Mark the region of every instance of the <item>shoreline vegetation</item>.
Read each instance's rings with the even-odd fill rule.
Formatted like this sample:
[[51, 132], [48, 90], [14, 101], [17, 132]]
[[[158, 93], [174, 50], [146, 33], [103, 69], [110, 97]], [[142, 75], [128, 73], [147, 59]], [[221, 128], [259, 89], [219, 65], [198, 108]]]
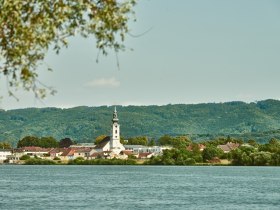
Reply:
[[[159, 154], [154, 155], [149, 158], [141, 158], [132, 153], [125, 158], [109, 158], [98, 156], [94, 158], [80, 157], [66, 160], [58, 157], [50, 157], [50, 154], [46, 154], [42, 156], [31, 155], [22, 155], [18, 164], [33, 165], [167, 165], [190, 166], [280, 166], [280, 140], [273, 138], [266, 144], [260, 144], [253, 140], [245, 142], [241, 139], [236, 139], [229, 136], [227, 137], [196, 143], [185, 136], [172, 137], [167, 135], [165, 135], [158, 139], [153, 139], [149, 140], [146, 136], [129, 138], [127, 143], [131, 145], [164, 146], [169, 146], [171, 149], [165, 149]], [[18, 148], [26, 146], [33, 146], [34, 143], [39, 143], [46, 146], [46, 148], [50, 148], [50, 145], [59, 145], [63, 147], [75, 144], [68, 139], [63, 139], [59, 142], [52, 138], [43, 137], [39, 140], [34, 137], [25, 137], [18, 142]], [[230, 146], [231, 150], [222, 150], [226, 146]], [[2, 143], [3, 145], [7, 146], [6, 144]]]

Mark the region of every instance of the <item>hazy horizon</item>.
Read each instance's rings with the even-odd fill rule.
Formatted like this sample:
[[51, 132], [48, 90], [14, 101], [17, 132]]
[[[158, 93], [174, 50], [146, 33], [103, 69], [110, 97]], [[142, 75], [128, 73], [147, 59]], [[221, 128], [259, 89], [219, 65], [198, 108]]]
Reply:
[[36, 106], [32, 107], [33, 106], [20, 108], [10, 109], [1, 109], [6, 111], [13, 110], [21, 109], [38, 108], [52, 108], [65, 109], [69, 109], [79, 107], [101, 107], [105, 106], [108, 107], [112, 107], [116, 106], [116, 107], [120, 106], [124, 107], [133, 106], [158, 106], [177, 105], [190, 105], [209, 104], [218, 104], [225, 103], [238, 102], [242, 102], [247, 104], [260, 102], [261, 101], [273, 100], [280, 101], [279, 99], [273, 99], [269, 98], [267, 99], [251, 101], [232, 101], [214, 102], [207, 102], [189, 103], [177, 103], [159, 104], [112, 104], [90, 105], [82, 105], [65, 107], [61, 106], [62, 107], [57, 106], [53, 106], [35, 107]]

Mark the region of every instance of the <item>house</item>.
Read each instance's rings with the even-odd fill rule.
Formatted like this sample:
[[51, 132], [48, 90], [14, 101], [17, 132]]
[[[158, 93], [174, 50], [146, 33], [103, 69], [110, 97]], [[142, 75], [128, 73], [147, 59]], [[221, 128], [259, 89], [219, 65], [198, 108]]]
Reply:
[[79, 148], [77, 147], [83, 148], [87, 147], [88, 148], [95, 148], [96, 145], [93, 143], [77, 143], [79, 144], [70, 145], [70, 148]]
[[[90, 159], [91, 155], [96, 152], [96, 150], [88, 147], [80, 147], [76, 148], [71, 148], [63, 149], [61, 154], [55, 157], [58, 157], [62, 160], [66, 161], [71, 160], [73, 160], [79, 157], [86, 159]], [[53, 154], [52, 156], [54, 156]]]
[[89, 157], [89, 159], [101, 159], [99, 158], [106, 159], [111, 159], [115, 157], [112, 152], [113, 151], [100, 151], [102, 152], [98, 152], [92, 153]]
[[221, 151], [222, 149], [224, 153], [228, 153], [233, 150], [234, 150], [240, 146], [240, 144], [238, 143], [227, 142], [227, 144], [223, 145], [218, 145], [217, 147], [221, 149]]
[[12, 164], [17, 163], [18, 163], [20, 162], [20, 158], [24, 155], [24, 152], [20, 149], [13, 149], [10, 156], [9, 154], [7, 157], [7, 162]]
[[0, 149], [0, 163], [4, 163], [3, 162], [8, 159], [6, 158], [12, 154], [12, 151], [9, 149]]
[[37, 156], [37, 157], [41, 157], [48, 156], [50, 151], [53, 149], [51, 148], [43, 148], [35, 146], [30, 146], [26, 147], [23, 147], [16, 150], [15, 149], [15, 153], [17, 153], [23, 155], [28, 155], [32, 157]]
[[74, 158], [74, 154], [75, 150], [71, 148], [68, 148], [64, 150], [62, 154], [61, 154], [59, 158], [62, 160], [67, 161], [76, 159]]
[[59, 158], [67, 149], [65, 148], [53, 148], [53, 149], [49, 151], [49, 155], [51, 159], [53, 159], [57, 157]]
[[151, 146], [135, 145], [124, 145], [126, 151], [132, 151], [133, 154], [145, 153], [149, 153], [160, 154], [164, 151], [162, 150], [170, 149], [173, 147], [165, 146]]

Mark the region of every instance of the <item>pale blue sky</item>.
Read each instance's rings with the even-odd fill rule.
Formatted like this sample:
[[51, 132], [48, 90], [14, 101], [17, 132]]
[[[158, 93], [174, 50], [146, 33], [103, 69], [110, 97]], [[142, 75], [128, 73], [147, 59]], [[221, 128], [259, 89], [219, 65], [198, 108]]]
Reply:
[[[62, 107], [112, 105], [116, 104], [131, 105], [167, 104], [234, 101], [239, 100], [249, 102], [271, 98], [280, 100], [280, 0], [274, 0], [145, 0], [141, 0], [135, 8], [137, 21], [130, 23], [131, 34], [138, 35], [150, 30], [138, 38], [128, 36], [126, 42], [128, 50], [119, 54], [120, 70], [117, 69], [116, 58], [113, 52], [107, 57], [100, 57], [98, 65], [95, 61], [97, 54], [94, 39], [72, 38], [68, 49], [63, 50], [59, 56], [49, 52], [46, 62], [53, 68], [55, 72], [40, 72], [41, 81], [55, 88], [59, 92], [54, 96], [50, 96], [42, 102], [35, 100], [32, 94], [17, 92], [16, 94], [20, 99], [19, 103], [5, 95], [1, 102], [0, 108], [9, 109], [31, 107]], [[2, 85], [2, 96], [4, 90]], [[133, 51], [128, 49], [133, 47]]]

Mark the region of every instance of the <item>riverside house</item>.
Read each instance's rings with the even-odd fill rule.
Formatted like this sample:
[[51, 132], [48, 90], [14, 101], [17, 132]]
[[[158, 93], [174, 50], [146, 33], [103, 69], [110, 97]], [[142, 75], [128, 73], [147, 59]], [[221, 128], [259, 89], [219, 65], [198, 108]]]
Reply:
[[237, 149], [240, 145], [241, 144], [237, 143], [228, 142], [227, 144], [223, 145], [218, 145], [217, 147], [221, 149], [221, 151], [222, 149], [224, 153], [228, 153], [233, 150]]
[[12, 154], [11, 150], [7, 149], [0, 149], [0, 163], [4, 163], [3, 162], [8, 159], [6, 158]]

